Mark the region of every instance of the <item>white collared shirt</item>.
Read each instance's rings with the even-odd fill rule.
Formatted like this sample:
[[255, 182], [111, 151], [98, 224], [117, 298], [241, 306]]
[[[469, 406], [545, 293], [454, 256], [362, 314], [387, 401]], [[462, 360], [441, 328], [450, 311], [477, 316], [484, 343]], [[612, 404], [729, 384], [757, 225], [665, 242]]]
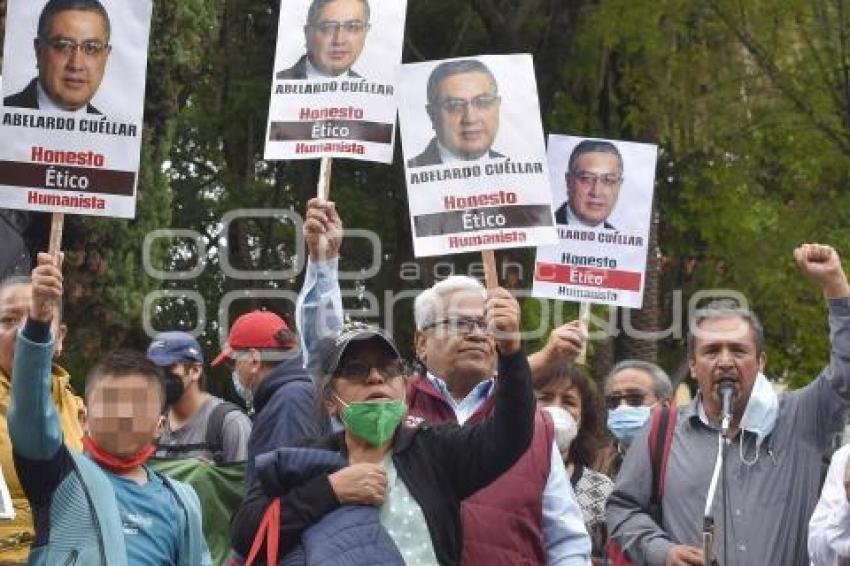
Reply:
[[85, 104], [78, 109], [73, 111], [69, 111], [56, 105], [43, 88], [40, 81], [37, 81], [37, 96], [38, 106], [40, 110], [74, 116], [87, 114], [88, 110], [88, 104]]
[[437, 146], [441, 161], [443, 164], [474, 163], [479, 163], [488, 160], [498, 159], [503, 160], [507, 158], [502, 157], [496, 158], [490, 157], [490, 148], [481, 156], [475, 159], [464, 159], [459, 157], [441, 143], [438, 138], [437, 142]]
[[574, 214], [570, 204], [567, 202], [566, 211], [566, 216], [568, 225], [573, 226], [577, 226], [581, 228], [590, 229], [597, 229], [604, 228], [604, 221], [592, 226], [587, 224], [582, 221]]
[[808, 547], [811, 563], [815, 566], [839, 566], [850, 563], [850, 505], [844, 485], [845, 468], [850, 457], [850, 445], [845, 445], [834, 453], [823, 488], [821, 496], [813, 513], [809, 524]]
[[306, 64], [305, 67], [306, 75], [307, 79], [315, 80], [324, 79], [330, 79], [342, 77], [347, 77], [349, 70], [344, 71], [338, 75], [334, 76], [329, 75], [322, 72], [313, 65], [308, 55], [305, 60]]

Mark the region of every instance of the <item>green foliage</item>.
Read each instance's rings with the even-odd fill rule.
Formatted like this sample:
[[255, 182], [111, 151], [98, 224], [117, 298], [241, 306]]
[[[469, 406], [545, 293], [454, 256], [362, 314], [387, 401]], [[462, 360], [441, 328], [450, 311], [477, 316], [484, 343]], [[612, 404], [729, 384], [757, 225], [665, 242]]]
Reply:
[[[673, 291], [683, 289], [685, 304], [699, 289], [726, 288], [741, 291], [763, 317], [768, 338], [768, 370], [799, 386], [812, 377], [827, 358], [825, 308], [817, 290], [797, 274], [791, 250], [802, 241], [828, 241], [850, 256], [845, 234], [849, 224], [850, 82], [846, 36], [850, 11], [841, 0], [600, 0], [431, 0], [409, 3], [404, 58], [407, 62], [484, 53], [527, 52], [534, 53], [544, 120], [548, 131], [658, 143], [661, 148], [655, 198], [662, 260], [660, 327], [672, 314]], [[242, 208], [276, 208], [301, 213], [315, 190], [317, 162], [264, 162], [262, 155], [279, 8], [278, 0], [184, 0], [156, 3], [149, 62], [145, 137], [136, 221], [70, 218], [66, 243], [69, 259], [67, 312], [71, 331], [67, 363], [80, 376], [104, 348], [120, 344], [145, 345], [140, 320], [144, 298], [156, 288], [200, 292], [208, 309], [203, 340], [209, 356], [218, 351], [219, 320], [262, 305], [292, 314], [291, 302], [253, 296], [220, 313], [221, 300], [236, 290], [297, 292], [301, 275], [284, 280], [241, 280], [225, 277], [220, 262], [225, 255], [235, 267], [259, 271], [298, 266], [296, 224], [258, 217], [235, 222], [226, 233], [221, 222], [227, 213]], [[448, 261], [461, 273], [479, 258], [474, 254], [413, 262], [400, 151], [391, 167], [335, 159], [332, 192], [348, 227], [374, 230], [381, 239], [381, 269], [375, 277], [342, 285], [354, 295], [345, 302], [365, 318], [392, 328], [399, 343], [408, 349], [412, 339], [409, 293], [433, 282], [435, 266]], [[140, 260], [144, 235], [158, 228], [192, 229], [203, 235], [206, 255], [185, 239], [162, 240], [152, 247], [153, 265], [166, 270], [185, 270], [203, 261], [203, 275], [190, 281], [160, 281], [144, 274]], [[186, 300], [158, 301], [153, 311], [156, 328], [192, 328], [200, 313]], [[371, 263], [371, 245], [351, 238], [343, 250], [343, 269], [358, 270]], [[681, 338], [668, 338], [658, 356], [673, 365], [683, 354]], [[524, 327], [540, 325], [540, 302], [524, 300]], [[556, 306], [575, 317], [575, 304]], [[371, 311], [370, 292], [377, 300], [377, 317]], [[524, 265], [531, 267], [529, 252], [521, 252]]]

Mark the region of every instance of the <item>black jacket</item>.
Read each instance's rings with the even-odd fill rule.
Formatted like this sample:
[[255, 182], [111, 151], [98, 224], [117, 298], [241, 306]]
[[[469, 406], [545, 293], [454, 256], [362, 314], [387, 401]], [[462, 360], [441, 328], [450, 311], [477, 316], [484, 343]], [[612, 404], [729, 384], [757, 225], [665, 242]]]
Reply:
[[[566, 202], [556, 210], [555, 215], [556, 224], [561, 225], [568, 225], [567, 210], [570, 203]], [[606, 229], [613, 230], [617, 230], [613, 225], [606, 221], [604, 221], [603, 226]]]
[[[533, 431], [535, 403], [530, 381], [530, 371], [525, 354], [520, 352], [509, 356], [501, 357], [498, 375], [503, 376], [498, 383], [495, 395], [495, 410], [492, 418], [483, 423], [461, 427], [455, 424], [433, 426], [410, 419], [397, 431], [393, 447], [393, 462], [399, 475], [423, 511], [439, 563], [443, 566], [459, 565], [461, 553], [460, 503], [464, 499], [490, 483], [513, 465], [529, 446]], [[232, 523], [232, 543], [237, 552], [247, 556], [264, 512], [273, 497], [281, 497], [280, 536], [281, 552], [283, 556], [298, 544], [303, 531], [339, 505], [326, 474], [318, 475], [300, 485], [282, 489], [263, 479], [264, 470], [258, 470], [259, 481], [250, 488]], [[311, 441], [310, 446], [346, 453], [343, 432]]]
[[[39, 109], [37, 85], [38, 79], [34, 78], [25, 89], [17, 93], [4, 98], [4, 106], [31, 109]], [[100, 111], [89, 103], [87, 106], [87, 113], [91, 114], [100, 115]]]

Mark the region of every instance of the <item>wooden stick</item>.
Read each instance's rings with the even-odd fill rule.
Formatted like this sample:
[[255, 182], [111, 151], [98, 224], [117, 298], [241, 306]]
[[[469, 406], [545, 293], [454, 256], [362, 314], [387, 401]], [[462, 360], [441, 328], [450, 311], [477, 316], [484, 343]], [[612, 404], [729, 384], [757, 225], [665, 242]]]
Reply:
[[499, 287], [498, 272], [494, 252], [493, 250], [485, 250], [481, 252], [485, 273], [485, 284], [487, 289], [493, 289]]
[[330, 186], [332, 166], [332, 158], [328, 157], [322, 157], [321, 161], [319, 178], [317, 186], [317, 196], [324, 200], [328, 200], [330, 192]]
[[55, 258], [62, 249], [62, 240], [64, 224], [64, 213], [52, 213], [50, 237], [49, 240], [48, 253]]
[[[591, 313], [591, 303], [582, 302], [580, 304], [579, 319], [581, 332], [588, 336], [589, 333], [589, 324]], [[582, 347], [576, 358], [576, 364], [586, 365], [587, 343], [587, 339], [582, 343]]]

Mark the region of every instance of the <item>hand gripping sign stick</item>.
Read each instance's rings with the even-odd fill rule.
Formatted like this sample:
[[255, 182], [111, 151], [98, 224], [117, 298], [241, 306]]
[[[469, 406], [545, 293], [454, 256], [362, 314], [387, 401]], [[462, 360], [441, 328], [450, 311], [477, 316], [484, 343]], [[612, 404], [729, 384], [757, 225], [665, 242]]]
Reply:
[[328, 157], [323, 157], [321, 160], [319, 178], [317, 186], [317, 196], [324, 201], [328, 200], [330, 191], [330, 184], [332, 168], [332, 158]]
[[[589, 334], [589, 326], [591, 311], [591, 303], [581, 302], [579, 308], [580, 331], [586, 336]], [[584, 340], [575, 361], [577, 364], [586, 365], [587, 344], [587, 340]]]

